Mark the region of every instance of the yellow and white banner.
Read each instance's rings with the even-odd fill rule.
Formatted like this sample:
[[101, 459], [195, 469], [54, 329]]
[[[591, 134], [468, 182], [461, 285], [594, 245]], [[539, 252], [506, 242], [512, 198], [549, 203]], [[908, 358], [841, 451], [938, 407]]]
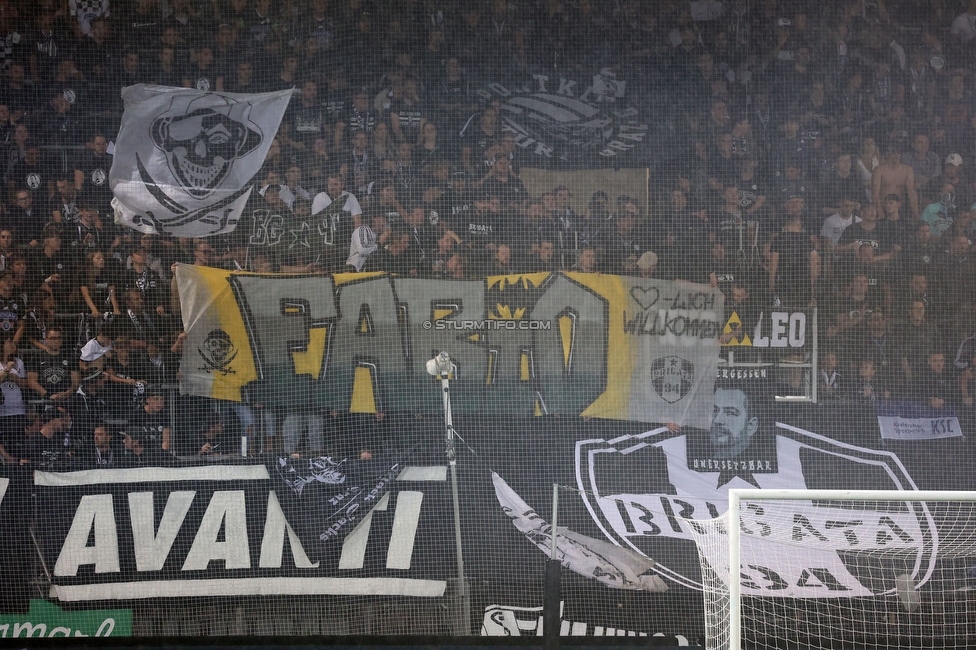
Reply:
[[379, 274], [342, 274], [331, 277], [283, 274], [269, 275], [233, 272], [203, 267], [179, 266], [176, 274], [187, 335], [181, 368], [183, 392], [222, 399], [357, 412], [400, 410], [419, 412], [439, 409], [440, 394], [431, 387], [424, 363], [439, 351], [447, 351], [458, 368], [451, 391], [456, 412], [561, 414], [709, 427], [723, 313], [723, 294], [709, 286], [597, 274], [546, 273], [467, 280], [420, 279]]

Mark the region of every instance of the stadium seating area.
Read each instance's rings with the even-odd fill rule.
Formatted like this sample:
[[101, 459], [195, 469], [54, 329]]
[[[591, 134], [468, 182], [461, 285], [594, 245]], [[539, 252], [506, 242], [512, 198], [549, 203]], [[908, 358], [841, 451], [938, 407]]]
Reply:
[[[971, 410], [976, 264], [971, 243], [976, 202], [975, 2], [892, 0], [830, 2], [718, 0], [688, 2], [525, 0], [479, 2], [332, 0], [3, 0], [0, 4], [0, 161], [4, 183], [0, 206], [0, 311], [7, 375], [0, 412], [4, 461], [54, 464], [66, 461], [33, 435], [44, 419], [70, 412], [68, 449], [90, 449], [100, 423], [117, 432], [144, 429], [145, 444], [167, 453], [209, 453], [195, 443], [206, 430], [219, 429], [235, 440], [241, 430], [280, 450], [282, 419], [249, 405], [228, 405], [175, 394], [183, 336], [172, 268], [177, 262], [246, 271], [321, 274], [376, 270], [427, 278], [469, 278], [546, 271], [617, 274], [710, 284], [725, 292], [727, 318], [736, 313], [743, 330], [725, 331], [722, 343], [741, 342], [764, 310], [776, 307], [819, 311], [819, 385], [821, 398], [859, 403], [892, 397]], [[279, 234], [318, 215], [328, 216], [325, 237], [301, 247], [267, 247], [268, 222], [249, 217], [230, 235], [191, 240], [127, 230], [114, 220], [109, 176], [123, 107], [119, 90], [136, 82], [238, 93], [296, 89], [245, 213], [279, 216]], [[521, 180], [524, 170], [579, 171], [617, 167], [647, 169], [647, 187], [635, 196], [559, 185], [531, 192]]]

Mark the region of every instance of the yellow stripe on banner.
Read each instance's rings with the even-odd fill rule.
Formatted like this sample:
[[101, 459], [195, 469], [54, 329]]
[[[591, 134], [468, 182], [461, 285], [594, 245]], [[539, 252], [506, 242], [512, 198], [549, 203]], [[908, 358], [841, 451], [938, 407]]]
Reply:
[[563, 316], [559, 318], [559, 327], [563, 351], [564, 361], [564, 370], [568, 370], [572, 349], [571, 349], [575, 327], [575, 323], [573, 318], [569, 316]]
[[332, 275], [333, 282], [336, 287], [349, 282], [356, 281], [379, 276], [387, 274], [383, 272], [371, 272], [367, 273], [336, 273]]
[[629, 416], [629, 405], [637, 342], [623, 332], [624, 312], [627, 305], [627, 293], [624, 282], [627, 278], [600, 274], [566, 273], [566, 276], [607, 299], [609, 303], [607, 386], [605, 391], [580, 414], [584, 416], [625, 419]]
[[371, 369], [367, 367], [357, 367], [355, 371], [354, 383], [350, 408], [348, 412], [355, 413], [376, 413], [376, 406], [373, 379]]
[[292, 352], [292, 357], [294, 361], [297, 374], [308, 374], [315, 380], [320, 376], [322, 361], [324, 357], [328, 329], [327, 327], [309, 329], [309, 340], [307, 352]]
[[[197, 296], [203, 303], [194, 302], [193, 306], [184, 304], [184, 323], [195, 314], [199, 316], [205, 312], [219, 314], [220, 326], [229, 336], [238, 354], [229, 367], [234, 373], [214, 373], [210, 397], [241, 402], [241, 388], [249, 382], [258, 379], [253, 356], [240, 308], [228, 282], [231, 272], [225, 270], [206, 267], [185, 266], [183, 270], [195, 276], [193, 281], [206, 295]], [[193, 327], [190, 322], [187, 327]]]

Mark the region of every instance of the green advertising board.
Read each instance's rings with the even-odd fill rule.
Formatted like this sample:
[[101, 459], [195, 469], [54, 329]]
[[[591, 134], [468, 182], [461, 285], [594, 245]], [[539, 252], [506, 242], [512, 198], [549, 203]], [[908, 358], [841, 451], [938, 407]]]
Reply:
[[132, 635], [132, 610], [102, 610], [66, 611], [44, 600], [31, 600], [28, 614], [0, 614], [0, 638], [81, 637], [126, 637]]

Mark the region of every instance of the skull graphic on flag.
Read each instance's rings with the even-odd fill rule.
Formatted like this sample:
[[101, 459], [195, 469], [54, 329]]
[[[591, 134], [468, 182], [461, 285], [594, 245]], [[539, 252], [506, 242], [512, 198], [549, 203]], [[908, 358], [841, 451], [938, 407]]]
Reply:
[[122, 223], [143, 232], [195, 237], [229, 232], [234, 229], [251, 191], [253, 178], [261, 166], [274, 138], [292, 91], [251, 95], [203, 92], [198, 90], [136, 85], [123, 89], [125, 108], [109, 182], [116, 197], [113, 204]]

